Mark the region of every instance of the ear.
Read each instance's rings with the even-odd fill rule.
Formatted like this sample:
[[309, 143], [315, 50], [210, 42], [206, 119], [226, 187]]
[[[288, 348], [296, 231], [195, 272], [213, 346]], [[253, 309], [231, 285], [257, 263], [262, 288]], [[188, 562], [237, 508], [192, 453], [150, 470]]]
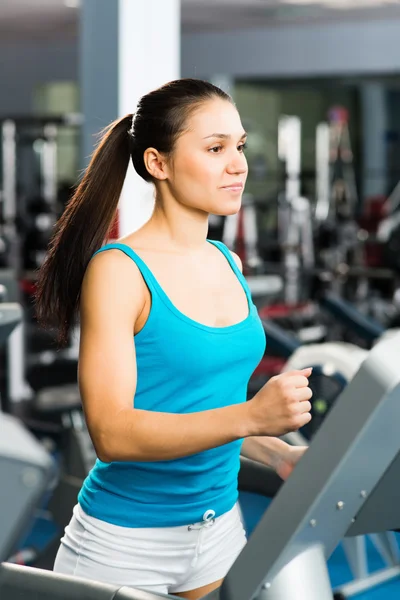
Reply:
[[163, 180], [167, 179], [168, 175], [167, 162], [165, 156], [160, 153], [160, 152], [153, 148], [148, 148], [144, 153], [143, 159], [147, 170], [151, 176], [155, 179], [159, 180]]

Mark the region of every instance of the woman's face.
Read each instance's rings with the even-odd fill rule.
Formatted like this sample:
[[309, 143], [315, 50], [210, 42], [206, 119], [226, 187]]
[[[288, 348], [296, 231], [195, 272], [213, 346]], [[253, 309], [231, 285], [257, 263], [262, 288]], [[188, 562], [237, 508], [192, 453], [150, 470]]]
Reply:
[[169, 183], [174, 197], [184, 205], [215, 215], [232, 215], [239, 211], [248, 171], [247, 162], [243, 152], [246, 136], [237, 110], [230, 102], [219, 98], [205, 103], [189, 117], [186, 130], [177, 140], [172, 157]]

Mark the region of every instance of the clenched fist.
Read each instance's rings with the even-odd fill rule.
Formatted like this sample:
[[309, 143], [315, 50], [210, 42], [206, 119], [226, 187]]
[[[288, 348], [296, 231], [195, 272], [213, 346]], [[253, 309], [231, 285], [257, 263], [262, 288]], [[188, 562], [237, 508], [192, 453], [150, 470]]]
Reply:
[[288, 372], [272, 377], [248, 403], [248, 412], [252, 434], [256, 436], [280, 436], [299, 429], [311, 421], [311, 402], [312, 392], [309, 386], [308, 378], [311, 374], [312, 368], [302, 370]]

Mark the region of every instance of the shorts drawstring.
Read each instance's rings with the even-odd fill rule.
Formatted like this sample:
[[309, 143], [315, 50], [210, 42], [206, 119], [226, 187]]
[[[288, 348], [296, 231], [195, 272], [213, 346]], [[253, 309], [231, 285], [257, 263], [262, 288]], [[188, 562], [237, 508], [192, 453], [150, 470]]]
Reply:
[[199, 530], [199, 533], [195, 550], [195, 554], [191, 562], [191, 567], [194, 567], [196, 565], [198, 557], [202, 552], [203, 548], [202, 547], [203, 538], [205, 533], [205, 530], [213, 525], [215, 521], [215, 511], [209, 510], [204, 513], [203, 517], [203, 521], [197, 524], [193, 524], [188, 526], [188, 531], [195, 530]]

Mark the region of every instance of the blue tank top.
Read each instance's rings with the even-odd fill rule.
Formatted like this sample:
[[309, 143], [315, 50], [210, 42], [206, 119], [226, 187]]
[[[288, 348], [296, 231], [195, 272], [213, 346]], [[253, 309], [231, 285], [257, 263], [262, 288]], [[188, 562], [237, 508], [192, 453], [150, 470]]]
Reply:
[[[210, 241], [223, 253], [243, 287], [248, 301], [249, 313], [245, 320], [227, 327], [215, 327], [203, 325], [180, 312], [172, 303], [142, 259], [128, 246], [117, 243], [105, 245], [99, 252], [111, 249], [119, 249], [131, 258], [140, 270], [150, 292], [152, 301], [149, 316], [142, 330], [134, 337], [137, 363], [137, 387], [133, 402], [136, 409], [169, 413], [191, 413], [220, 408], [245, 402], [249, 379], [265, 352], [265, 334], [246, 281], [236, 264], [228, 248], [219, 242]], [[98, 459], [84, 482], [77, 501], [88, 515], [119, 526], [132, 527], [171, 527], [200, 522], [207, 511], [214, 511], [216, 518], [230, 510], [238, 499], [237, 479], [240, 463], [240, 451], [243, 440], [237, 440], [222, 446], [178, 459], [154, 462], [103, 462]]]

